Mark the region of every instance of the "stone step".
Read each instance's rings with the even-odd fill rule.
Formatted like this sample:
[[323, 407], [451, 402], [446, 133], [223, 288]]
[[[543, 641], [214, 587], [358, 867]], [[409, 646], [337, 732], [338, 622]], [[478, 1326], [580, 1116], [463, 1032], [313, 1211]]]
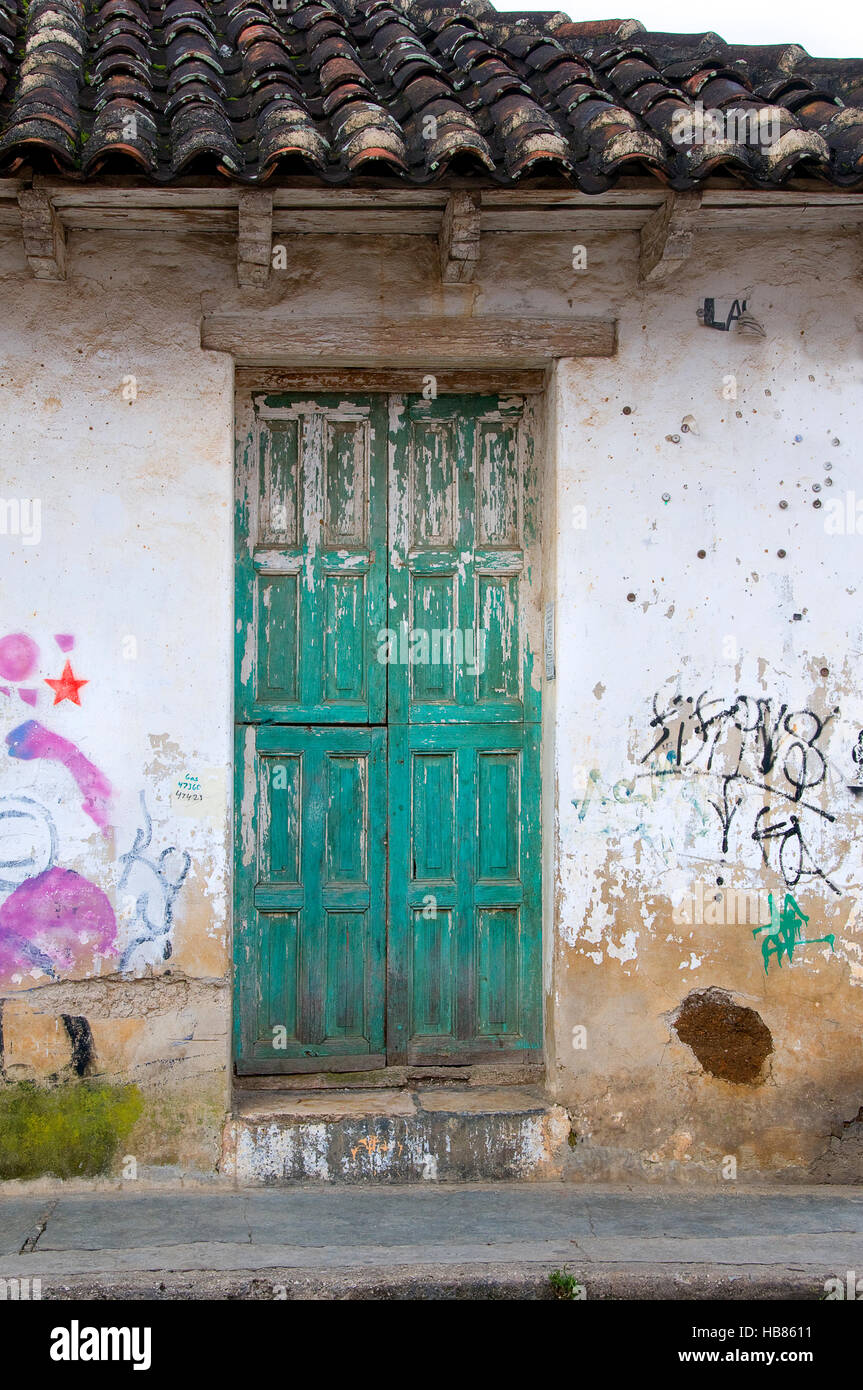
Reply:
[[817, 1182], [860, 1184], [863, 1180], [863, 1105], [855, 1117], [845, 1121], [839, 1121], [831, 1133], [826, 1150], [813, 1166], [812, 1173]]
[[479, 1182], [520, 1179], [560, 1179], [567, 1157], [571, 1124], [565, 1109], [548, 1101], [540, 1089], [521, 1086], [461, 1089], [374, 1090], [237, 1092], [234, 1112], [224, 1129], [221, 1171], [244, 1184], [312, 1181], [336, 1183]]

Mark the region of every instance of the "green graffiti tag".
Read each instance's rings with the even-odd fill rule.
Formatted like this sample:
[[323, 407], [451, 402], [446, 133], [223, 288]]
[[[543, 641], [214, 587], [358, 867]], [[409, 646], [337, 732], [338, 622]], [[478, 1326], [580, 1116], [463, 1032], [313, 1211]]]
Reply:
[[769, 972], [770, 957], [774, 955], [781, 969], [784, 955], [791, 963], [796, 947], [808, 944], [828, 944], [834, 949], [835, 938], [832, 934], [816, 939], [804, 939], [799, 935], [804, 925], [810, 918], [804, 913], [791, 895], [786, 893], [781, 910], [774, 903], [773, 894], [769, 893], [767, 898], [771, 921], [754, 929], [752, 934], [756, 938], [760, 932], [766, 933], [761, 943], [765, 972]]

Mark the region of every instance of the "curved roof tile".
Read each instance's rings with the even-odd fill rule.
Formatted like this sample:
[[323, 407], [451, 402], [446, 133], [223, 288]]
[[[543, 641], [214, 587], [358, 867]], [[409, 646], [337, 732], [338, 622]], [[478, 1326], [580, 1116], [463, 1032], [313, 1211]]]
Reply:
[[537, 170], [593, 192], [607, 187], [624, 172], [652, 171], [675, 188], [692, 188], [719, 169], [757, 187], [779, 186], [795, 172], [822, 177], [827, 184], [852, 187], [863, 185], [863, 60], [813, 58], [797, 45], [734, 46], [712, 32], [683, 35], [648, 31], [636, 20], [572, 21], [566, 13], [499, 12], [483, 0], [31, 0], [0, 0], [0, 173], [28, 161], [92, 179], [108, 164], [166, 183], [195, 167], [250, 183], [266, 181], [283, 163], [337, 183], [373, 169], [416, 184], [438, 179], [452, 166], [503, 186]]

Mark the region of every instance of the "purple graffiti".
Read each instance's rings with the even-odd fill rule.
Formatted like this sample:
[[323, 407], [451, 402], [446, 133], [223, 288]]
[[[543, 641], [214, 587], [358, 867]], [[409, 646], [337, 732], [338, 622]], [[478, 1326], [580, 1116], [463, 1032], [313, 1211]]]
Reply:
[[55, 867], [25, 881], [14, 890], [0, 906], [0, 971], [6, 972], [19, 967], [36, 966], [55, 978], [59, 970], [71, 970], [83, 953], [105, 954], [113, 949], [117, 921], [108, 897], [91, 882], [74, 871]]
[[4, 679], [17, 682], [30, 676], [35, 669], [38, 656], [38, 647], [30, 637], [22, 633], [8, 634], [0, 640], [0, 674]]
[[30, 688], [19, 687], [18, 693], [21, 700], [34, 707], [37, 701], [38, 691], [34, 689]]
[[83, 796], [83, 809], [106, 835], [108, 830], [108, 811], [111, 795], [111, 785], [102, 772], [84, 756], [74, 743], [52, 732], [36, 720], [29, 720], [12, 730], [6, 737], [10, 756], [28, 760], [41, 758], [60, 762], [74, 778]]
[[67, 652], [73, 649], [75, 642], [75, 637], [70, 634], [55, 634], [55, 641], [62, 651]]

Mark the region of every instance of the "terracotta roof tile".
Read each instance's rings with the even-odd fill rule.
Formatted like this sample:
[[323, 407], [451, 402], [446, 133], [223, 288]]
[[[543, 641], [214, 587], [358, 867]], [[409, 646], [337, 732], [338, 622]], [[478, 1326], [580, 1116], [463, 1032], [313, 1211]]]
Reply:
[[686, 35], [651, 32], [631, 18], [575, 22], [562, 12], [500, 12], [478, 0], [96, 0], [0, 0], [0, 173], [27, 163], [86, 177], [129, 169], [163, 182], [194, 170], [215, 172], [249, 183], [263, 182], [279, 169], [308, 171], [335, 183], [369, 170], [421, 184], [455, 169], [502, 185], [539, 170], [593, 192], [607, 187], [621, 174], [651, 170], [674, 188], [689, 188], [719, 169], [755, 186], [776, 186], [797, 171], [849, 188], [863, 183], [863, 60], [814, 58], [794, 44], [734, 47], [712, 32]]

